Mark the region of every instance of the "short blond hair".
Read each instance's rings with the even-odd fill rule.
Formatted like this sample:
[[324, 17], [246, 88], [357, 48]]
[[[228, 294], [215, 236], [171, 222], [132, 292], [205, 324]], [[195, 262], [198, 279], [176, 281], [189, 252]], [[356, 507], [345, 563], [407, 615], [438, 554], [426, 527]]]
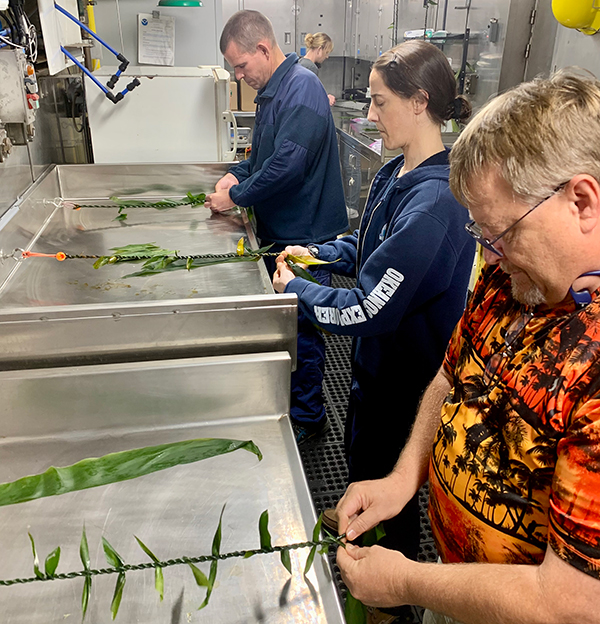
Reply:
[[538, 201], [549, 195], [560, 185], [578, 174], [587, 173], [600, 182], [600, 82], [591, 74], [577, 68], [559, 71], [547, 80], [539, 78], [519, 85], [490, 101], [472, 120], [454, 144], [450, 156], [450, 188], [457, 199], [468, 206], [474, 199], [473, 186], [481, 174], [497, 171], [512, 188], [516, 196], [526, 202]]
[[326, 33], [318, 32], [314, 34], [307, 33], [305, 37], [305, 42], [307, 49], [317, 49], [322, 47], [329, 55], [332, 51], [334, 46], [332, 39]]

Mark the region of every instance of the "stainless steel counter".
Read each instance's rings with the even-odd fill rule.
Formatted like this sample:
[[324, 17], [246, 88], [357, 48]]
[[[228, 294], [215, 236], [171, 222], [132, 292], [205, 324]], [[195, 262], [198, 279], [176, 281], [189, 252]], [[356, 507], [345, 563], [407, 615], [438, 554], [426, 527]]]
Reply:
[[[93, 269], [93, 260], [68, 260], [60, 263], [53, 259], [31, 258], [16, 262], [10, 259], [0, 265], [0, 368], [6, 368], [106, 362], [213, 354], [287, 350], [295, 359], [296, 296], [275, 295], [263, 262], [236, 263], [127, 279], [123, 276], [136, 270], [136, 265], [122, 264]], [[223, 164], [188, 165], [55, 165], [23, 195], [22, 199], [0, 218], [0, 247], [5, 253], [17, 247], [40, 253], [108, 254], [111, 248], [128, 244], [153, 242], [162, 247], [185, 253], [232, 253], [242, 235], [254, 249], [258, 244], [246, 217], [215, 215], [203, 207], [186, 206], [160, 212], [152, 208], [130, 208], [126, 222], [115, 221], [117, 208], [83, 208], [78, 211], [54, 201], [56, 197], [84, 204], [106, 204], [109, 197], [144, 199], [179, 198], [188, 193], [210, 192], [229, 165]]]
[[[68, 465], [86, 457], [150, 445], [203, 437], [252, 439], [265, 455], [262, 462], [248, 452], [240, 451], [115, 484], [0, 508], [0, 579], [33, 576], [28, 530], [34, 536], [41, 560], [59, 544], [62, 551], [58, 572], [80, 570], [79, 543], [84, 522], [88, 538], [92, 567], [106, 567], [100, 539], [104, 535], [128, 564], [148, 561], [132, 536], [137, 534], [160, 559], [209, 554], [221, 507], [226, 503], [221, 552], [259, 547], [258, 518], [268, 508], [273, 545], [309, 540], [316, 518], [287, 413], [289, 406], [290, 357], [286, 353], [265, 354], [50, 369], [0, 372], [1, 483], [56, 466]], [[165, 599], [161, 604], [155, 590], [152, 570], [129, 572], [117, 621], [128, 623], [156, 623], [185, 624], [199, 622], [306, 624], [344, 622], [327, 559], [317, 556], [307, 584], [301, 575], [308, 551], [292, 551], [292, 581], [276, 554], [219, 562], [218, 581], [207, 609], [197, 612], [206, 591], [197, 587], [187, 566], [165, 568]], [[1, 621], [6, 624], [49, 624], [80, 621], [81, 578], [0, 588]], [[95, 577], [86, 621], [96, 624], [110, 623], [110, 603], [116, 576]], [[208, 574], [208, 564], [199, 566]]]

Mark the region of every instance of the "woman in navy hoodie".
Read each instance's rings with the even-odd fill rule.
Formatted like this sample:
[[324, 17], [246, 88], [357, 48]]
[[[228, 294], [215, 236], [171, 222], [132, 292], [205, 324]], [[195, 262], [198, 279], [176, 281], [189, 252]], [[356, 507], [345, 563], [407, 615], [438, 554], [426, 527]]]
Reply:
[[[350, 481], [382, 478], [391, 472], [410, 431], [421, 395], [440, 366], [453, 328], [463, 312], [476, 245], [464, 229], [469, 213], [450, 193], [448, 151], [442, 143], [441, 125], [449, 119], [467, 120], [471, 108], [465, 97], [456, 95], [456, 81], [446, 56], [435, 45], [422, 41], [408, 41], [388, 51], [375, 62], [370, 76], [371, 102], [368, 118], [376, 124], [387, 149], [402, 149], [403, 154], [382, 167], [373, 181], [359, 231], [324, 245], [289, 246], [278, 259], [278, 268], [273, 281], [276, 291], [297, 294], [302, 311], [317, 325], [330, 332], [353, 336], [352, 365], [353, 374], [345, 436]], [[322, 266], [334, 273], [357, 278], [353, 289], [330, 288], [295, 277], [282, 260], [286, 253], [314, 256], [335, 263]], [[416, 560], [419, 545], [419, 505], [416, 497], [397, 518], [387, 524], [385, 544]]]

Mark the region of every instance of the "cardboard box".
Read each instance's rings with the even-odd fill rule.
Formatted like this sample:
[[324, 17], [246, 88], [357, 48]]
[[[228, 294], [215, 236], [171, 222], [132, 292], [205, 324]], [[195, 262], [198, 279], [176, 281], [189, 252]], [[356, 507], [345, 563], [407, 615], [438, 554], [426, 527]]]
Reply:
[[239, 83], [240, 99], [240, 111], [256, 111], [256, 105], [254, 102], [257, 93], [258, 92], [251, 87], [242, 79]]
[[238, 111], [238, 86], [236, 82], [231, 81], [229, 84], [230, 102], [229, 106], [230, 110], [234, 111]]

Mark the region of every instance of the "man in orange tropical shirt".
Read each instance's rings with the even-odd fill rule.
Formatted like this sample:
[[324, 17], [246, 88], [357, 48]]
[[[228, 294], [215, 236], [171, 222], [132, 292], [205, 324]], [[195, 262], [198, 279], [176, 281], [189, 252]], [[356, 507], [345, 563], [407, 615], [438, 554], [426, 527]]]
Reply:
[[543, 624], [600, 623], [600, 83], [591, 77], [563, 71], [552, 78], [525, 83], [491, 101], [472, 121], [452, 149], [450, 187], [468, 208], [474, 220], [465, 227], [482, 244], [487, 264], [450, 342], [444, 364], [425, 393], [412, 434], [393, 472], [385, 479], [352, 484], [338, 506], [339, 529], [351, 540], [381, 521], [395, 516], [428, 477], [430, 486], [430, 519], [442, 565], [417, 563], [380, 547], [338, 549], [338, 564], [353, 595], [369, 605], [384, 607], [415, 603], [427, 607], [424, 623]]

